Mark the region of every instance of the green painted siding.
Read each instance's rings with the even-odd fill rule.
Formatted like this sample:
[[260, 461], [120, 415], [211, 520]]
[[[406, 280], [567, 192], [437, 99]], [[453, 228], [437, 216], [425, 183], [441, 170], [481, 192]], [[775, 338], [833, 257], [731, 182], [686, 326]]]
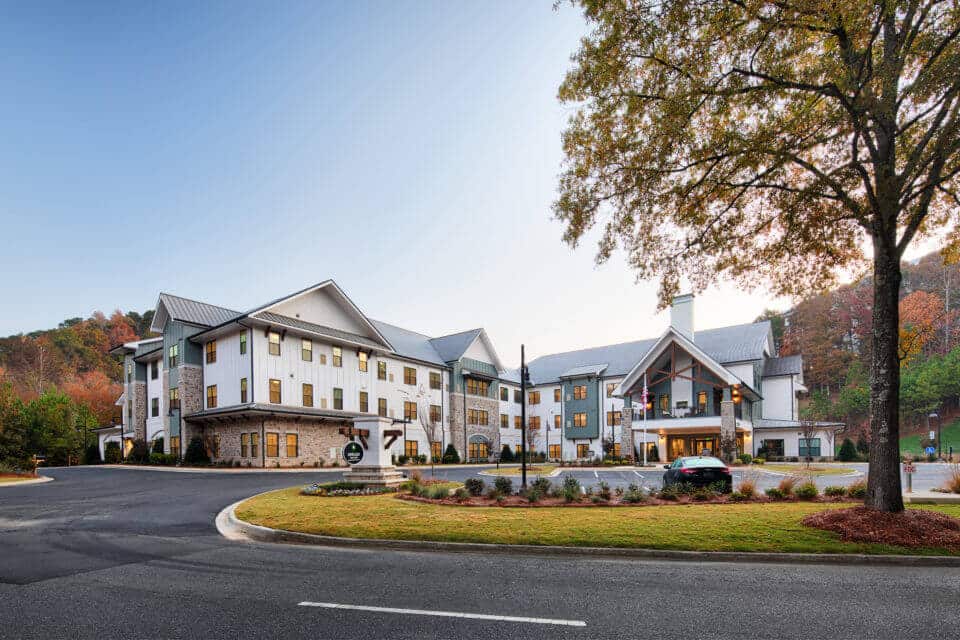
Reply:
[[[204, 329], [172, 320], [168, 320], [164, 328], [163, 339], [163, 360], [162, 369], [168, 372], [169, 376], [168, 383], [170, 388], [179, 388], [179, 364], [189, 364], [202, 366], [203, 360], [203, 350], [201, 345], [191, 343], [188, 338], [204, 330]], [[174, 409], [171, 413], [169, 423], [171, 436], [180, 436], [181, 410]], [[171, 369], [169, 365], [169, 348], [174, 344], [179, 344], [179, 361], [178, 366]], [[187, 444], [181, 443], [181, 451]], [[181, 392], [181, 402], [183, 397]]]
[[[448, 362], [447, 365], [451, 367], [452, 392], [463, 394], [464, 388], [464, 378], [461, 371], [465, 370], [475, 372], [496, 378], [498, 375], [496, 368], [491, 364], [467, 358], [463, 358], [459, 361]], [[495, 379], [490, 381], [487, 397], [494, 399], [499, 399], [499, 382]]]
[[[594, 439], [599, 437], [599, 403], [597, 379], [591, 377], [567, 380], [563, 380], [563, 394], [564, 436], [568, 439]], [[574, 386], [587, 386], [587, 397], [582, 400], [574, 399]], [[574, 415], [578, 413], [586, 413], [586, 427], [574, 427]]]

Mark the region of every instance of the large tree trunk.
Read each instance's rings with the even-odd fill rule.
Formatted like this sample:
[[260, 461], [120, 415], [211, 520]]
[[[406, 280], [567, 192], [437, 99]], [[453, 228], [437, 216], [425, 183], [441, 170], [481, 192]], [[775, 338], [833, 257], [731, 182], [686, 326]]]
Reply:
[[899, 451], [899, 394], [900, 376], [898, 352], [899, 330], [899, 291], [902, 278], [899, 255], [894, 243], [874, 236], [874, 276], [873, 337], [870, 409], [870, 461], [866, 505], [882, 511], [895, 512], [904, 510], [901, 489]]

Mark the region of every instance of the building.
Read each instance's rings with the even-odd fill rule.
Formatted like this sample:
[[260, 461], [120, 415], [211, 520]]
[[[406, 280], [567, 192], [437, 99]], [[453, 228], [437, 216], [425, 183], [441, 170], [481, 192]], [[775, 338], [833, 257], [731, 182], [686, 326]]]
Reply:
[[[705, 450], [718, 453], [724, 432], [740, 451], [755, 452], [764, 442], [769, 451], [786, 456], [832, 457], [833, 427], [822, 424], [814, 434], [797, 419], [797, 393], [804, 390], [800, 356], [776, 358], [768, 322], [693, 332], [693, 296], [678, 296], [672, 308], [670, 328], [658, 338], [538, 357], [528, 364], [533, 387], [522, 397], [518, 371], [506, 368], [482, 327], [435, 338], [367, 317], [335, 282], [328, 280], [242, 313], [164, 293], [159, 296], [151, 329], [160, 336], [118, 346], [112, 352], [123, 358], [124, 390], [120, 400], [124, 439], [163, 440], [164, 451], [180, 456], [191, 437], [200, 436], [213, 460], [246, 466], [311, 466], [339, 462], [346, 431], [358, 416], [378, 415], [395, 419], [404, 434], [391, 446], [394, 456], [438, 456], [452, 443], [464, 459], [486, 461], [496, 458], [505, 444], [518, 451], [522, 434], [521, 411], [526, 402], [528, 450], [567, 460], [636, 453], [665, 460]], [[645, 383], [648, 390], [645, 412], [640, 404]], [[100, 436], [119, 438], [120, 429]]]

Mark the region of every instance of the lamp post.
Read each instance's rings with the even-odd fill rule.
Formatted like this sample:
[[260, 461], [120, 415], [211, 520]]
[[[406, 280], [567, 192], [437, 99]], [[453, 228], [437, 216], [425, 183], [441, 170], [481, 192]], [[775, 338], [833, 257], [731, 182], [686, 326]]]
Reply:
[[521, 348], [521, 366], [520, 370], [521, 386], [521, 448], [522, 478], [521, 487], [525, 490], [527, 487], [527, 442], [526, 433], [527, 429], [526, 406], [526, 392], [529, 375], [525, 362], [525, 347], [522, 343]]
[[942, 423], [939, 415], [936, 411], [929, 414], [928, 418], [936, 418], [937, 422], [937, 440], [938, 458], [942, 458], [942, 448], [941, 425]]

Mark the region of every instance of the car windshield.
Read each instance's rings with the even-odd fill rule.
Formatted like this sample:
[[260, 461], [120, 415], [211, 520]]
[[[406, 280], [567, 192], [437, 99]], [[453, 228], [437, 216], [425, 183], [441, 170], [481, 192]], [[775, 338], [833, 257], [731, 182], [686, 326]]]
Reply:
[[695, 457], [685, 458], [682, 465], [688, 468], [693, 467], [726, 467], [725, 463], [714, 457]]

